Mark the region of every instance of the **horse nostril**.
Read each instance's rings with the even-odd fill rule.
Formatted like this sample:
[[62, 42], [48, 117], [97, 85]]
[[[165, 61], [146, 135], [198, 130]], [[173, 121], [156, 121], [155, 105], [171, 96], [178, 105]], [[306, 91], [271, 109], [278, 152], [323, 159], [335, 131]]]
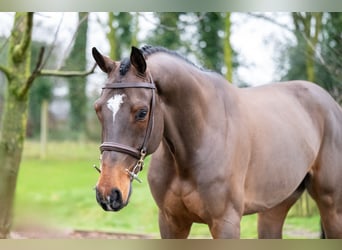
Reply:
[[122, 207], [123, 202], [122, 199], [122, 195], [120, 190], [116, 188], [114, 188], [113, 190], [112, 188], [111, 194], [109, 198], [110, 205], [113, 210], [116, 211], [120, 210]]
[[107, 202], [103, 197], [97, 188], [98, 187], [95, 187], [96, 195], [96, 199], [98, 203], [105, 211], [109, 211], [109, 209], [107, 205]]
[[95, 187], [96, 193], [96, 199], [99, 205], [106, 211], [117, 211], [124, 207], [122, 197], [121, 191], [120, 190], [116, 188], [112, 189], [110, 195], [106, 196], [103, 196], [100, 191], [96, 188]]

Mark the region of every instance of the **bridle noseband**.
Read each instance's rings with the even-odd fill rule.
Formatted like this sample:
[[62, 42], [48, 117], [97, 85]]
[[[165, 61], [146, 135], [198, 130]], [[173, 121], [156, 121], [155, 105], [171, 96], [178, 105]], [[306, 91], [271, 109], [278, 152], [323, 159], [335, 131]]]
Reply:
[[122, 153], [130, 155], [138, 160], [132, 170], [126, 169], [127, 172], [132, 180], [136, 180], [141, 183], [141, 182], [137, 175], [142, 169], [144, 163], [144, 159], [147, 153], [147, 149], [153, 127], [154, 123], [155, 94], [156, 87], [151, 77], [151, 83], [146, 82], [130, 83], [110, 83], [105, 85], [102, 89], [117, 89], [136, 88], [140, 88], [151, 89], [152, 93], [152, 96], [150, 105], [150, 109], [147, 127], [143, 142], [141, 146], [137, 148], [122, 144], [113, 142], [103, 142], [100, 146], [101, 155], [105, 151], [113, 151]]

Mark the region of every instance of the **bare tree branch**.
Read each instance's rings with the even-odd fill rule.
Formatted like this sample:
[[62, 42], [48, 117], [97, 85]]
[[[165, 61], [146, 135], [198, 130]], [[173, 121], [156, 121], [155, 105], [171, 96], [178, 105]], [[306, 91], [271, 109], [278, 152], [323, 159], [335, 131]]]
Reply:
[[248, 15], [252, 17], [259, 18], [269, 22], [282, 28], [292, 33], [294, 33], [294, 30], [292, 29], [288, 26], [284, 24], [278, 22], [272, 18], [264, 15], [262, 14], [253, 13], [249, 12]]
[[26, 95], [32, 85], [32, 84], [36, 78], [40, 75], [41, 67], [42, 67], [43, 59], [45, 51], [45, 48], [43, 47], [41, 47], [38, 58], [35, 68], [28, 79], [27, 80], [22, 89], [20, 90], [19, 95], [22, 97]]
[[90, 70], [86, 71], [70, 71], [52, 70], [41, 70], [39, 75], [44, 76], [51, 76], [68, 77], [78, 77], [87, 76], [93, 73], [97, 65], [98, 64], [94, 64], [92, 68]]
[[63, 19], [64, 18], [61, 18], [58, 25], [54, 35], [54, 38], [52, 44], [48, 47], [50, 47], [44, 61], [42, 62], [41, 69], [45, 67], [52, 53], [52, 52], [56, 45], [57, 41], [57, 37], [60, 30]]
[[89, 14], [88, 14], [80, 20], [79, 21], [77, 25], [77, 27], [74, 33], [73, 34], [72, 39], [71, 39], [67, 48], [64, 53], [61, 61], [59, 66], [58, 67], [58, 68], [62, 68], [63, 67], [66, 60], [66, 58], [69, 53], [69, 51], [70, 51], [74, 41], [75, 41], [76, 37], [77, 34], [80, 28], [81, 24], [87, 20], [89, 16]]
[[[35, 79], [40, 76], [46, 76], [67, 77], [83, 77], [93, 73], [97, 65], [96, 62], [90, 70], [86, 71], [68, 71], [41, 69], [44, 65], [44, 61], [43, 61], [45, 50], [43, 46], [40, 51], [36, 65], [30, 76], [20, 91], [18, 95], [22, 97], [25, 96], [31, 87]], [[1, 65], [0, 64], [0, 70], [3, 70], [1, 69]], [[6, 70], [6, 68], [3, 69]]]

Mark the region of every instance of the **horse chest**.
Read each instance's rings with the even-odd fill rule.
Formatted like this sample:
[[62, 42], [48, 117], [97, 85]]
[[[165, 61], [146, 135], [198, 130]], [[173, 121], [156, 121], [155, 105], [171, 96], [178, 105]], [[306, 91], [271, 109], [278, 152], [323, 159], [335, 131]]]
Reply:
[[188, 181], [180, 180], [179, 178], [175, 178], [172, 182], [168, 191], [165, 196], [164, 202], [164, 206], [167, 212], [172, 215], [177, 215], [177, 216], [181, 215], [184, 217], [191, 218], [198, 222], [202, 222], [207, 215], [204, 205], [202, 201], [200, 193], [196, 190], [195, 185]]

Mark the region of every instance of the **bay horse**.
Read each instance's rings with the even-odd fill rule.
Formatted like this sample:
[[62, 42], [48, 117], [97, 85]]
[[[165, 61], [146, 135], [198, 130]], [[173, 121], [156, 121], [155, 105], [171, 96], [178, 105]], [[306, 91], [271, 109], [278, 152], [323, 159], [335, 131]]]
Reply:
[[100, 176], [96, 185], [96, 200], [105, 211], [118, 211], [128, 204], [131, 192], [131, 184], [141, 170], [145, 156], [152, 154], [148, 175], [148, 181], [152, 195], [159, 209], [159, 227], [161, 238], [187, 238], [193, 223], [206, 223], [213, 238], [240, 238], [240, 221], [243, 215], [258, 213], [258, 238], [281, 238], [283, 224], [288, 211], [306, 189], [317, 203], [326, 237], [331, 238], [342, 238], [342, 110], [329, 94], [314, 83], [302, 81], [292, 81], [247, 88], [239, 88], [227, 82], [221, 75], [198, 67], [177, 53], [161, 47], [144, 46], [140, 49], [133, 47], [129, 57], [119, 62], [101, 54], [96, 48], [92, 48], [92, 54], [100, 69], [108, 75], [101, 95], [94, 105], [97, 115], [102, 127], [101, 161]]

